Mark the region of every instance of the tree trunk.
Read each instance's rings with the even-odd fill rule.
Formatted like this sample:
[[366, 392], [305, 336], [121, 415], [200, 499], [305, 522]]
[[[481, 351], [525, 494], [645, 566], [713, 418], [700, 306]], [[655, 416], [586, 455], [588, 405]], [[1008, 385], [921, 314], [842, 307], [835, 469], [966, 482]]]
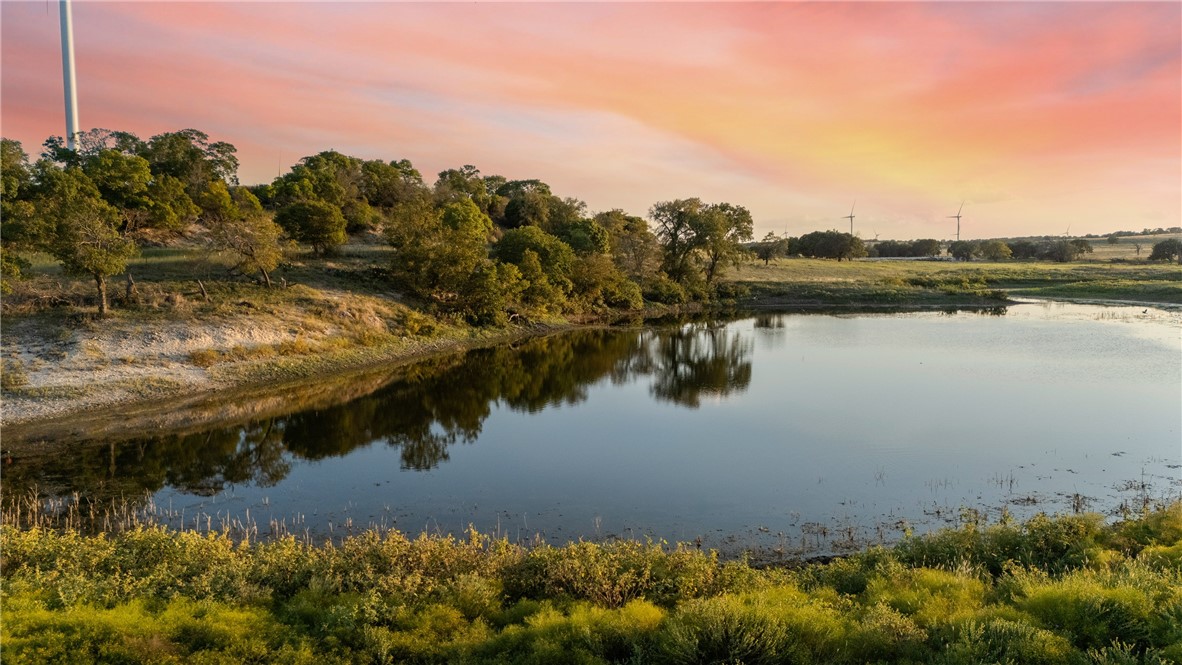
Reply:
[[97, 288], [99, 295], [98, 314], [100, 318], [105, 316], [107, 312], [107, 293], [105, 276], [100, 274], [94, 274]]
[[272, 288], [272, 283], [266, 270], [260, 268], [260, 272], [261, 272], [265, 282], [266, 288]]

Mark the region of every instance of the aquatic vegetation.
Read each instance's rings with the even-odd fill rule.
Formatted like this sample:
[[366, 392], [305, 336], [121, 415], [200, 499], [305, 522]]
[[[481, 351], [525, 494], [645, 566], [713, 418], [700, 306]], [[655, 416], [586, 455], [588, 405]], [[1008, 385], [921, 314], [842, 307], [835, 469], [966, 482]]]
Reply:
[[1090, 516], [1036, 517], [1023, 524], [966, 525], [822, 563], [763, 570], [687, 546], [625, 541], [525, 547], [473, 532], [463, 539], [370, 532], [321, 546], [291, 536], [260, 542], [141, 525], [116, 534], [85, 536], [70, 530], [1, 526], [5, 662], [300, 663], [366, 662], [785, 663], [1175, 663], [1182, 654], [1182, 508], [1178, 503], [1109, 526]]

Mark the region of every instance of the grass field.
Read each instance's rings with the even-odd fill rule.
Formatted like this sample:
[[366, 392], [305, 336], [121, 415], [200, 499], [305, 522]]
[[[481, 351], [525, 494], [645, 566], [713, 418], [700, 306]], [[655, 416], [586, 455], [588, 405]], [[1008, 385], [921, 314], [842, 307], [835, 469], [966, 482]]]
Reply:
[[1036, 261], [979, 261], [859, 260], [850, 262], [782, 257], [765, 266], [762, 262], [744, 264], [730, 274], [730, 278], [751, 288], [752, 301], [787, 305], [798, 304], [959, 305], [986, 304], [1012, 296], [1089, 299], [1182, 305], [1182, 265], [1161, 262], [1084, 260], [1068, 263]]

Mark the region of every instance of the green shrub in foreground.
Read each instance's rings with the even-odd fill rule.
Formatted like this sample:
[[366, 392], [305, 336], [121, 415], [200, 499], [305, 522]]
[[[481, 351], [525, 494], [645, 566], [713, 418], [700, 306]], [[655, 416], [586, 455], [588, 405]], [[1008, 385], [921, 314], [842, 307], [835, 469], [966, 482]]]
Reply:
[[105, 662], [160, 663], [316, 662], [501, 663], [1151, 663], [1182, 662], [1182, 506], [1176, 505], [1109, 527], [1092, 517], [1037, 517], [1023, 524], [980, 525], [976, 523], [833, 561], [792, 570], [760, 570], [690, 548], [631, 542], [585, 543], [524, 548], [473, 533], [462, 539], [370, 533], [319, 547], [290, 539], [261, 543], [235, 543], [226, 537], [146, 528], [105, 537], [0, 526], [3, 620], [0, 628], [5, 663]]

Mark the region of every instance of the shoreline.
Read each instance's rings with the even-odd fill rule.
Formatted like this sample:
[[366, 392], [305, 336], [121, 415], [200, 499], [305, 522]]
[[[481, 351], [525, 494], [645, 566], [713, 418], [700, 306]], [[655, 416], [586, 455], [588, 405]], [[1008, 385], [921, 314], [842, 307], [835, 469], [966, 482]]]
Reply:
[[[662, 318], [708, 313], [723, 315], [773, 311], [790, 312], [902, 312], [993, 309], [1040, 301], [1056, 301], [1106, 305], [1133, 305], [1169, 309], [1179, 307], [1171, 303], [1020, 296], [991, 301], [894, 303], [868, 302], [827, 303], [763, 294], [752, 298], [713, 307], [677, 307], [626, 313], [615, 317], [537, 324], [494, 330], [460, 327], [435, 337], [406, 338], [372, 347], [354, 343], [325, 352], [222, 363], [203, 368], [183, 359], [185, 343], [195, 337], [191, 330], [218, 326], [218, 322], [165, 321], [147, 326], [111, 319], [85, 339], [76, 340], [77, 353], [60, 358], [61, 363], [41, 362], [37, 384], [6, 391], [0, 399], [0, 425], [6, 435], [5, 448], [89, 436], [118, 434], [132, 428], [175, 431], [277, 412], [293, 403], [320, 404], [308, 392], [322, 391], [340, 395], [341, 391], [324, 391], [325, 384], [357, 386], [348, 393], [363, 394], [386, 383], [407, 364], [489, 346], [579, 329], [634, 323], [659, 323]], [[23, 320], [5, 326], [5, 355], [44, 356], [45, 352], [30, 340], [31, 321]], [[264, 323], [248, 317], [238, 328], [261, 329]], [[152, 353], [147, 345], [127, 343], [137, 337], [150, 339]], [[85, 366], [76, 356], [104, 358]], [[252, 409], [241, 408], [246, 401], [263, 403]], [[120, 354], [143, 351], [141, 358]], [[227, 348], [236, 338], [224, 335]]]

